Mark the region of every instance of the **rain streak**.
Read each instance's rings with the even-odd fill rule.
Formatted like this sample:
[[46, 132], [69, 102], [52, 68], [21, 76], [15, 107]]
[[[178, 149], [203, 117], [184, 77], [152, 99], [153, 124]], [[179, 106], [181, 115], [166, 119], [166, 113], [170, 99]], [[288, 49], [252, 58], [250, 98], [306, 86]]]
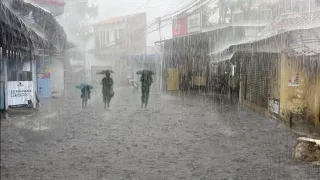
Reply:
[[1, 141], [0, 177], [4, 180], [64, 179], [81, 180], [293, 180], [320, 180], [320, 0], [116, 0], [0, 0], [0, 107]]

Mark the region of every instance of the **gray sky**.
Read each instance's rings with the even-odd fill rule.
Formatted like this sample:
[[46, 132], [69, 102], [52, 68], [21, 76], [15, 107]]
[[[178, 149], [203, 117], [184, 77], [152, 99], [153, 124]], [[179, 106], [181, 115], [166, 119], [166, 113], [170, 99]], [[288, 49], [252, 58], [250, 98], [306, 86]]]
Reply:
[[[174, 10], [178, 10], [183, 7], [187, 4], [193, 0], [93, 0], [94, 3], [99, 5], [99, 14], [96, 20], [98, 21], [118, 16], [126, 15], [134, 13], [145, 12], [147, 13], [147, 24], [151, 21], [160, 16], [163, 16], [174, 8]], [[164, 26], [161, 30], [162, 35], [162, 39], [168, 39], [172, 37], [171, 28], [171, 23], [167, 25], [168, 21], [166, 26]], [[150, 46], [154, 45], [154, 41], [159, 40], [159, 31], [154, 31], [156, 32], [150, 33], [147, 37], [147, 45]]]

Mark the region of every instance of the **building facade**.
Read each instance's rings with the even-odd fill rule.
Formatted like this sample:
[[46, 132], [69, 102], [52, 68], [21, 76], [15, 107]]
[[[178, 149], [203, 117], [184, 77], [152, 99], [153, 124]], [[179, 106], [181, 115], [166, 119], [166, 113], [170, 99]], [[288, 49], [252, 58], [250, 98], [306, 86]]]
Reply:
[[127, 83], [127, 72], [130, 66], [126, 61], [121, 61], [121, 56], [128, 56], [133, 55], [142, 54], [146, 52], [146, 34], [145, 30], [147, 29], [146, 18], [146, 13], [142, 13], [138, 14], [124, 16], [109, 19], [93, 24], [94, 34], [94, 52], [95, 58], [92, 66], [105, 66], [112, 67], [115, 72], [115, 76], [116, 82]]

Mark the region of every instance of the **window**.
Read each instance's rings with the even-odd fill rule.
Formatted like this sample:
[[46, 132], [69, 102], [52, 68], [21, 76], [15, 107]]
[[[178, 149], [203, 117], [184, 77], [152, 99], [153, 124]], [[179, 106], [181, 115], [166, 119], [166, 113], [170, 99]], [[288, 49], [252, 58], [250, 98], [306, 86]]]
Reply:
[[118, 40], [119, 38], [118, 34], [118, 30], [114, 30], [114, 34], [115, 40]]
[[101, 46], [105, 46], [106, 42], [105, 44], [106, 37], [105, 39], [105, 31], [101, 31], [103, 32], [100, 32], [101, 44]]
[[124, 29], [120, 29], [119, 32], [119, 39], [123, 39], [124, 37]]
[[25, 60], [21, 61], [20, 58], [22, 57], [10, 57], [12, 58], [8, 58], [7, 68], [8, 72], [8, 81], [32, 81], [31, 60]]
[[106, 44], [109, 44], [110, 42], [109, 35], [109, 31], [106, 31]]
[[98, 31], [95, 35], [95, 48], [100, 48], [100, 42], [99, 33]]
[[134, 30], [132, 36], [131, 34], [131, 39], [134, 41], [138, 41], [142, 40], [142, 36], [144, 32], [141, 27], [140, 29], [139, 27], [139, 29]]

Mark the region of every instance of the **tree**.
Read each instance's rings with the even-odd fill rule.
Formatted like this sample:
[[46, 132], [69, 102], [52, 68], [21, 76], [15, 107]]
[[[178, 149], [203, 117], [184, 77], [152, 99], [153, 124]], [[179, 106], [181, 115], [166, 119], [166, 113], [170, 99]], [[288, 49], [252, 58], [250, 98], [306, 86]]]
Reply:
[[218, 4], [219, 10], [219, 24], [224, 23], [225, 23], [225, 20], [228, 9], [227, 5], [226, 0], [219, 0]]
[[203, 26], [210, 27], [208, 26], [212, 26], [211, 25], [209, 21], [209, 18], [214, 14], [217, 12], [218, 8], [216, 7], [211, 8], [208, 6], [204, 6], [202, 10], [202, 22]]
[[249, 19], [250, 17], [251, 9], [253, 2], [253, 0], [238, 0], [238, 5], [242, 11], [243, 13], [243, 18], [245, 19]]
[[93, 18], [96, 18], [98, 14], [98, 6], [88, 2], [88, 0], [80, 0], [82, 1], [76, 0], [70, 0], [67, 2], [67, 6], [65, 10], [66, 20], [67, 25], [66, 28], [68, 28], [69, 36], [73, 36], [73, 38], [82, 39], [83, 37], [86, 33], [86, 29], [85, 27], [89, 20]]
[[228, 8], [230, 11], [230, 23], [232, 23], [233, 19], [233, 14], [235, 10], [238, 6], [238, 1], [236, 0], [229, 0], [228, 3]]
[[[68, 36], [68, 41], [70, 41], [76, 44], [76, 48], [71, 50], [68, 54], [68, 58], [71, 58], [75, 60], [80, 60], [84, 61], [84, 65], [86, 61], [85, 57], [85, 49], [90, 35], [88, 31], [88, 25], [86, 24], [89, 24], [91, 19], [97, 17], [98, 13], [98, 6], [92, 3], [87, 0], [68, 0], [65, 7], [64, 18], [64, 28]], [[71, 65], [68, 67], [71, 68]]]
[[219, 0], [218, 6], [219, 8], [219, 24], [227, 22], [226, 21], [228, 10], [230, 13], [230, 22], [232, 22], [233, 14], [235, 10], [238, 6], [239, 2], [238, 0]]

